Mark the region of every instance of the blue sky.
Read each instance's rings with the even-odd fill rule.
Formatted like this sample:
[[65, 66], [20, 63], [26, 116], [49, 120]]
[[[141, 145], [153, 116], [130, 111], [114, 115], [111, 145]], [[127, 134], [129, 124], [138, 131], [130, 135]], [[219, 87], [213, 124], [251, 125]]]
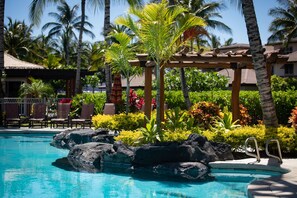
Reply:
[[[227, 8], [221, 13], [224, 18], [220, 20], [232, 28], [233, 34], [231, 35], [215, 31], [216, 35], [220, 37], [222, 43], [229, 38], [232, 37], [236, 43], [248, 43], [248, 41], [244, 19], [240, 12], [237, 9], [235, 5], [230, 5], [229, 0], [225, 0]], [[268, 30], [269, 25], [272, 19], [268, 14], [268, 10], [278, 5], [276, 0], [254, 0], [255, 8], [262, 41], [263, 45], [267, 43], [267, 39], [270, 34]], [[21, 20], [25, 20], [26, 24], [29, 24], [28, 11], [29, 13], [29, 6], [32, 0], [6, 0], [5, 5], [5, 16], [14, 19]], [[86, 14], [89, 16], [89, 21], [95, 26], [92, 30], [96, 36], [95, 41], [104, 39], [101, 34], [103, 27], [103, 10], [99, 10], [95, 13], [93, 8], [88, 5], [87, 6]], [[39, 27], [34, 27], [33, 32], [35, 36], [41, 34], [41, 27], [46, 23], [53, 20], [47, 16], [49, 12], [56, 12], [56, 6], [49, 5], [45, 10]], [[128, 6], [118, 1], [116, 4], [112, 2], [111, 9], [111, 22], [118, 16], [124, 14], [127, 10]], [[81, 0], [68, 0], [68, 3], [71, 5], [79, 4]], [[92, 41], [92, 39], [85, 37], [84, 40], [88, 40]]]

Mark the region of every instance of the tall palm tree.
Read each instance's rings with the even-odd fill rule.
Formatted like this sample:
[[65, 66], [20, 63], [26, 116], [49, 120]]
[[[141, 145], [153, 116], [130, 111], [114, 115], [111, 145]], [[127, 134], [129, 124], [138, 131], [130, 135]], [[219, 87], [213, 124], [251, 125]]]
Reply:
[[278, 1], [280, 5], [281, 6], [270, 9], [269, 14], [270, 16], [275, 17], [274, 18], [270, 25], [269, 30], [272, 34], [268, 39], [269, 43], [277, 41], [283, 41], [283, 42], [286, 46], [290, 40], [297, 37], [297, 0], [278, 0]]
[[30, 5], [29, 18], [31, 22], [35, 25], [39, 25], [40, 24], [40, 20], [43, 13], [43, 11], [47, 3], [55, 3], [60, 1], [62, 0], [32, 0], [32, 1]]
[[[71, 43], [73, 39], [77, 39], [74, 30], [79, 30], [81, 21], [81, 17], [77, 14], [79, 7], [78, 5], [73, 6], [72, 8], [64, 1], [63, 0], [57, 8], [58, 12], [51, 12], [50, 11], [49, 16], [53, 17], [56, 21], [57, 22], [51, 22], [47, 23], [42, 27], [42, 31], [44, 31], [49, 28], [51, 28], [48, 33], [48, 37], [52, 38], [54, 37], [59, 38], [62, 42], [63, 46], [63, 50], [65, 53], [66, 66], [69, 65], [70, 57], [70, 43]], [[83, 31], [86, 34], [94, 38], [95, 36], [91, 31], [85, 28]], [[85, 21], [85, 25], [92, 29], [93, 25], [87, 21]]]
[[[187, 31], [189, 37], [190, 36], [194, 38], [191, 39], [191, 47], [190, 51], [193, 51], [193, 41], [195, 37], [196, 39], [196, 43], [198, 47], [199, 50], [202, 43], [202, 38], [203, 36], [207, 36], [207, 38], [209, 34], [209, 30], [214, 29], [218, 29], [228, 33], [232, 32], [230, 28], [225, 24], [215, 19], [218, 18], [222, 18], [222, 17], [219, 12], [220, 11], [225, 8], [225, 5], [220, 2], [210, 1], [212, 2], [207, 2], [204, 0], [198, 0], [194, 1], [190, 0], [177, 0], [177, 3], [188, 9], [190, 13], [191, 13], [205, 20], [206, 24], [207, 24], [205, 28], [201, 28], [200, 26], [195, 27], [188, 31]], [[191, 102], [189, 97], [187, 85], [184, 68], [180, 68], [180, 74], [182, 91], [185, 99], [185, 100], [188, 110], [191, 106]]]
[[[116, 24], [124, 25], [131, 29], [143, 44], [143, 45], [149, 56], [156, 64], [156, 80], [157, 94], [156, 98], [157, 106], [157, 131], [161, 136], [161, 123], [160, 100], [160, 71], [164, 66], [164, 65], [181, 46], [184, 43], [178, 41], [183, 33], [188, 29], [195, 26], [204, 26], [204, 21], [200, 18], [190, 15], [185, 21], [184, 19], [184, 24], [180, 24], [176, 23], [177, 19], [188, 10], [180, 6], [170, 6], [169, 8], [167, 1], [163, 0], [162, 2], [158, 4], [154, 3], [148, 4], [142, 8], [130, 7], [128, 12], [130, 15], [116, 19]], [[135, 15], [137, 22], [134, 21], [131, 15]]]
[[277, 119], [275, 107], [272, 96], [271, 89], [266, 68], [264, 53], [263, 47], [261, 42], [259, 30], [257, 21], [254, 7], [253, 0], [237, 0], [238, 5], [241, 10], [242, 8], [243, 15], [245, 20], [247, 31], [253, 62], [254, 67], [256, 75], [257, 83], [259, 91], [260, 97], [261, 106], [263, 114], [263, 119], [265, 126], [270, 127], [278, 127], [278, 119]]
[[220, 37], [219, 37], [215, 35], [211, 35], [209, 39], [208, 46], [213, 49], [219, 48], [221, 45], [220, 41]]
[[27, 26], [24, 21], [13, 21], [9, 16], [8, 19], [8, 23], [4, 28], [4, 47], [7, 52], [8, 53], [14, 56], [23, 60], [27, 60], [27, 56], [30, 52], [33, 43], [33, 39], [31, 38], [32, 30], [33, 25], [31, 25]]
[[[109, 45], [111, 44], [109, 40], [108, 36], [111, 30], [110, 13], [110, 5], [111, 1], [109, 0], [104, 0], [104, 22], [103, 33], [104, 39], [107, 43]], [[107, 64], [105, 64], [105, 74], [106, 92], [106, 102], [110, 102], [110, 98], [112, 86], [111, 71], [111, 69], [109, 65]], [[142, 4], [142, 0], [127, 0], [128, 4], [131, 6], [138, 6]]]
[[[2, 88], [2, 80], [3, 76], [2, 74], [4, 70], [4, 16], [5, 4], [5, 0], [1, 0], [0, 3], [0, 98], [1, 100], [4, 96], [4, 92]], [[0, 126], [2, 126], [2, 110], [1, 106], [2, 106], [0, 103]]]
[[130, 36], [122, 32], [120, 33], [113, 33], [109, 36], [113, 37], [116, 42], [112, 43], [110, 47], [107, 49], [106, 56], [106, 62], [111, 63], [116, 73], [121, 73], [126, 79], [127, 84], [126, 89], [126, 114], [130, 113], [129, 112], [129, 97], [130, 85], [131, 77], [136, 76], [134, 75], [140, 74], [141, 70], [141, 68], [137, 67], [132, 67], [129, 62], [129, 60], [133, 59], [135, 56], [135, 52], [133, 48], [131, 43], [132, 39]]

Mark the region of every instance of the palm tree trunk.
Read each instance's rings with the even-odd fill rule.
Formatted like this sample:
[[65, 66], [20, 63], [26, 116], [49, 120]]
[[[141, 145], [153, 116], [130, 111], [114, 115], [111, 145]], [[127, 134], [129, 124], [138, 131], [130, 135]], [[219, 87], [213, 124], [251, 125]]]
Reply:
[[[111, 44], [107, 41], [107, 37], [110, 31], [110, 0], [105, 0], [105, 4], [104, 19], [104, 32], [103, 32], [105, 40], [108, 44], [109, 45]], [[112, 87], [111, 70], [110, 65], [106, 64], [105, 65], [105, 71], [106, 89], [106, 102], [110, 102], [110, 98], [112, 89]]]
[[[5, 0], [1, 0], [0, 3], [0, 99], [2, 100], [4, 96], [4, 92], [2, 88], [2, 74], [4, 70], [4, 14], [5, 4]], [[3, 126], [2, 120], [2, 104], [0, 101], [0, 126]]]
[[76, 73], [75, 90], [75, 94], [77, 94], [81, 92], [80, 80], [81, 64], [81, 52], [82, 44], [83, 32], [85, 20], [85, 4], [86, 0], [81, 0], [81, 13], [82, 11], [81, 19], [81, 23], [80, 27], [79, 36], [77, 52], [77, 69]]
[[184, 68], [180, 68], [180, 74], [181, 82], [181, 86], [185, 102], [186, 102], [187, 109], [191, 109], [190, 108], [192, 105], [190, 100], [189, 95], [188, 89], [186, 81], [185, 72]]
[[129, 98], [130, 86], [130, 82], [129, 77], [125, 78], [127, 79], [126, 83], [127, 81], [126, 92], [126, 115], [128, 115], [129, 111], [130, 103], [129, 102]]
[[161, 73], [160, 68], [160, 64], [157, 60], [156, 63], [157, 61], [156, 68], [156, 88], [157, 92], [156, 97], [156, 106], [157, 104], [156, 111], [157, 111], [156, 114], [156, 125], [157, 129], [156, 129], [160, 136], [161, 134], [161, 113], [160, 104], [161, 106], [160, 101], [160, 77]]
[[265, 126], [270, 127], [278, 127], [278, 120], [276, 114], [275, 106], [273, 100], [271, 91], [271, 87], [269, 81], [267, 71], [265, 65], [265, 58], [263, 53], [263, 49], [261, 41], [255, 12], [253, 2], [253, 0], [242, 0], [242, 6], [243, 14], [245, 19], [247, 30], [250, 46], [254, 67], [256, 75], [257, 81], [260, 97], [261, 106], [263, 114], [263, 119]]

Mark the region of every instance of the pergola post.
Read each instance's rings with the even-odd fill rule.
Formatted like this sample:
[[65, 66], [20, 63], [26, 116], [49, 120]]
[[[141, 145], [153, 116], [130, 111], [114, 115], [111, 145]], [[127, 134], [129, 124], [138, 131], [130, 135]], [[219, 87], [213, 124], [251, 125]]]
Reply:
[[151, 116], [151, 110], [152, 94], [152, 71], [153, 67], [145, 67], [145, 85], [144, 90], [145, 102], [145, 106], [144, 110], [145, 114], [149, 120]]
[[161, 121], [164, 121], [164, 108], [165, 102], [164, 87], [164, 67], [163, 67], [161, 68], [160, 69], [160, 109]]
[[241, 81], [241, 70], [240, 68], [236, 68], [235, 70], [234, 68], [234, 79], [232, 83], [232, 99], [231, 103], [232, 109], [233, 121], [235, 121], [239, 119], [240, 113], [239, 104], [240, 106], [239, 97]]
[[270, 63], [266, 63], [266, 68], [269, 82], [271, 85], [271, 81], [272, 69], [272, 65]]

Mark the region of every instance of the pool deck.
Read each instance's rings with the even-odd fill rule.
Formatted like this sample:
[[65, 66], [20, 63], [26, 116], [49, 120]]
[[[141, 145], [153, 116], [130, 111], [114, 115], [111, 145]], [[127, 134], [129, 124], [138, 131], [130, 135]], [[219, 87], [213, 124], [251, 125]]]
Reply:
[[248, 187], [248, 197], [261, 198], [270, 198], [274, 197], [289, 198], [297, 198], [297, 159], [283, 159], [283, 163], [280, 165], [275, 160], [271, 159], [261, 159], [260, 163], [254, 163], [256, 159], [249, 158], [243, 160], [221, 161], [210, 163], [210, 166], [214, 168], [234, 168], [251, 169], [266, 170], [283, 172], [284, 174], [278, 176], [274, 176], [267, 178], [253, 181]]
[[14, 133], [15, 134], [28, 134], [47, 133], [45, 134], [59, 133], [66, 130], [66, 129], [70, 129], [68, 128], [51, 128], [47, 127], [43, 128], [30, 128], [26, 127], [16, 128], [11, 127], [7, 128], [0, 127], [0, 134]]
[[[248, 197], [261, 198], [270, 198], [274, 197], [289, 198], [297, 198], [297, 159], [283, 159], [283, 163], [280, 165], [277, 161], [270, 159], [261, 159], [260, 163], [255, 163], [255, 159], [251, 158], [247, 158], [249, 159], [237, 160], [221, 161], [211, 162], [209, 165], [213, 168], [243, 169], [250, 169], [265, 170], [282, 172], [283, 174], [279, 176], [274, 176], [267, 178], [253, 181], [248, 187]], [[22, 127], [20, 128], [0, 128], [0, 134], [8, 133], [29, 134], [47, 133], [49, 134], [58, 133], [63, 131], [68, 128], [38, 128], [30, 129], [27, 127]]]

